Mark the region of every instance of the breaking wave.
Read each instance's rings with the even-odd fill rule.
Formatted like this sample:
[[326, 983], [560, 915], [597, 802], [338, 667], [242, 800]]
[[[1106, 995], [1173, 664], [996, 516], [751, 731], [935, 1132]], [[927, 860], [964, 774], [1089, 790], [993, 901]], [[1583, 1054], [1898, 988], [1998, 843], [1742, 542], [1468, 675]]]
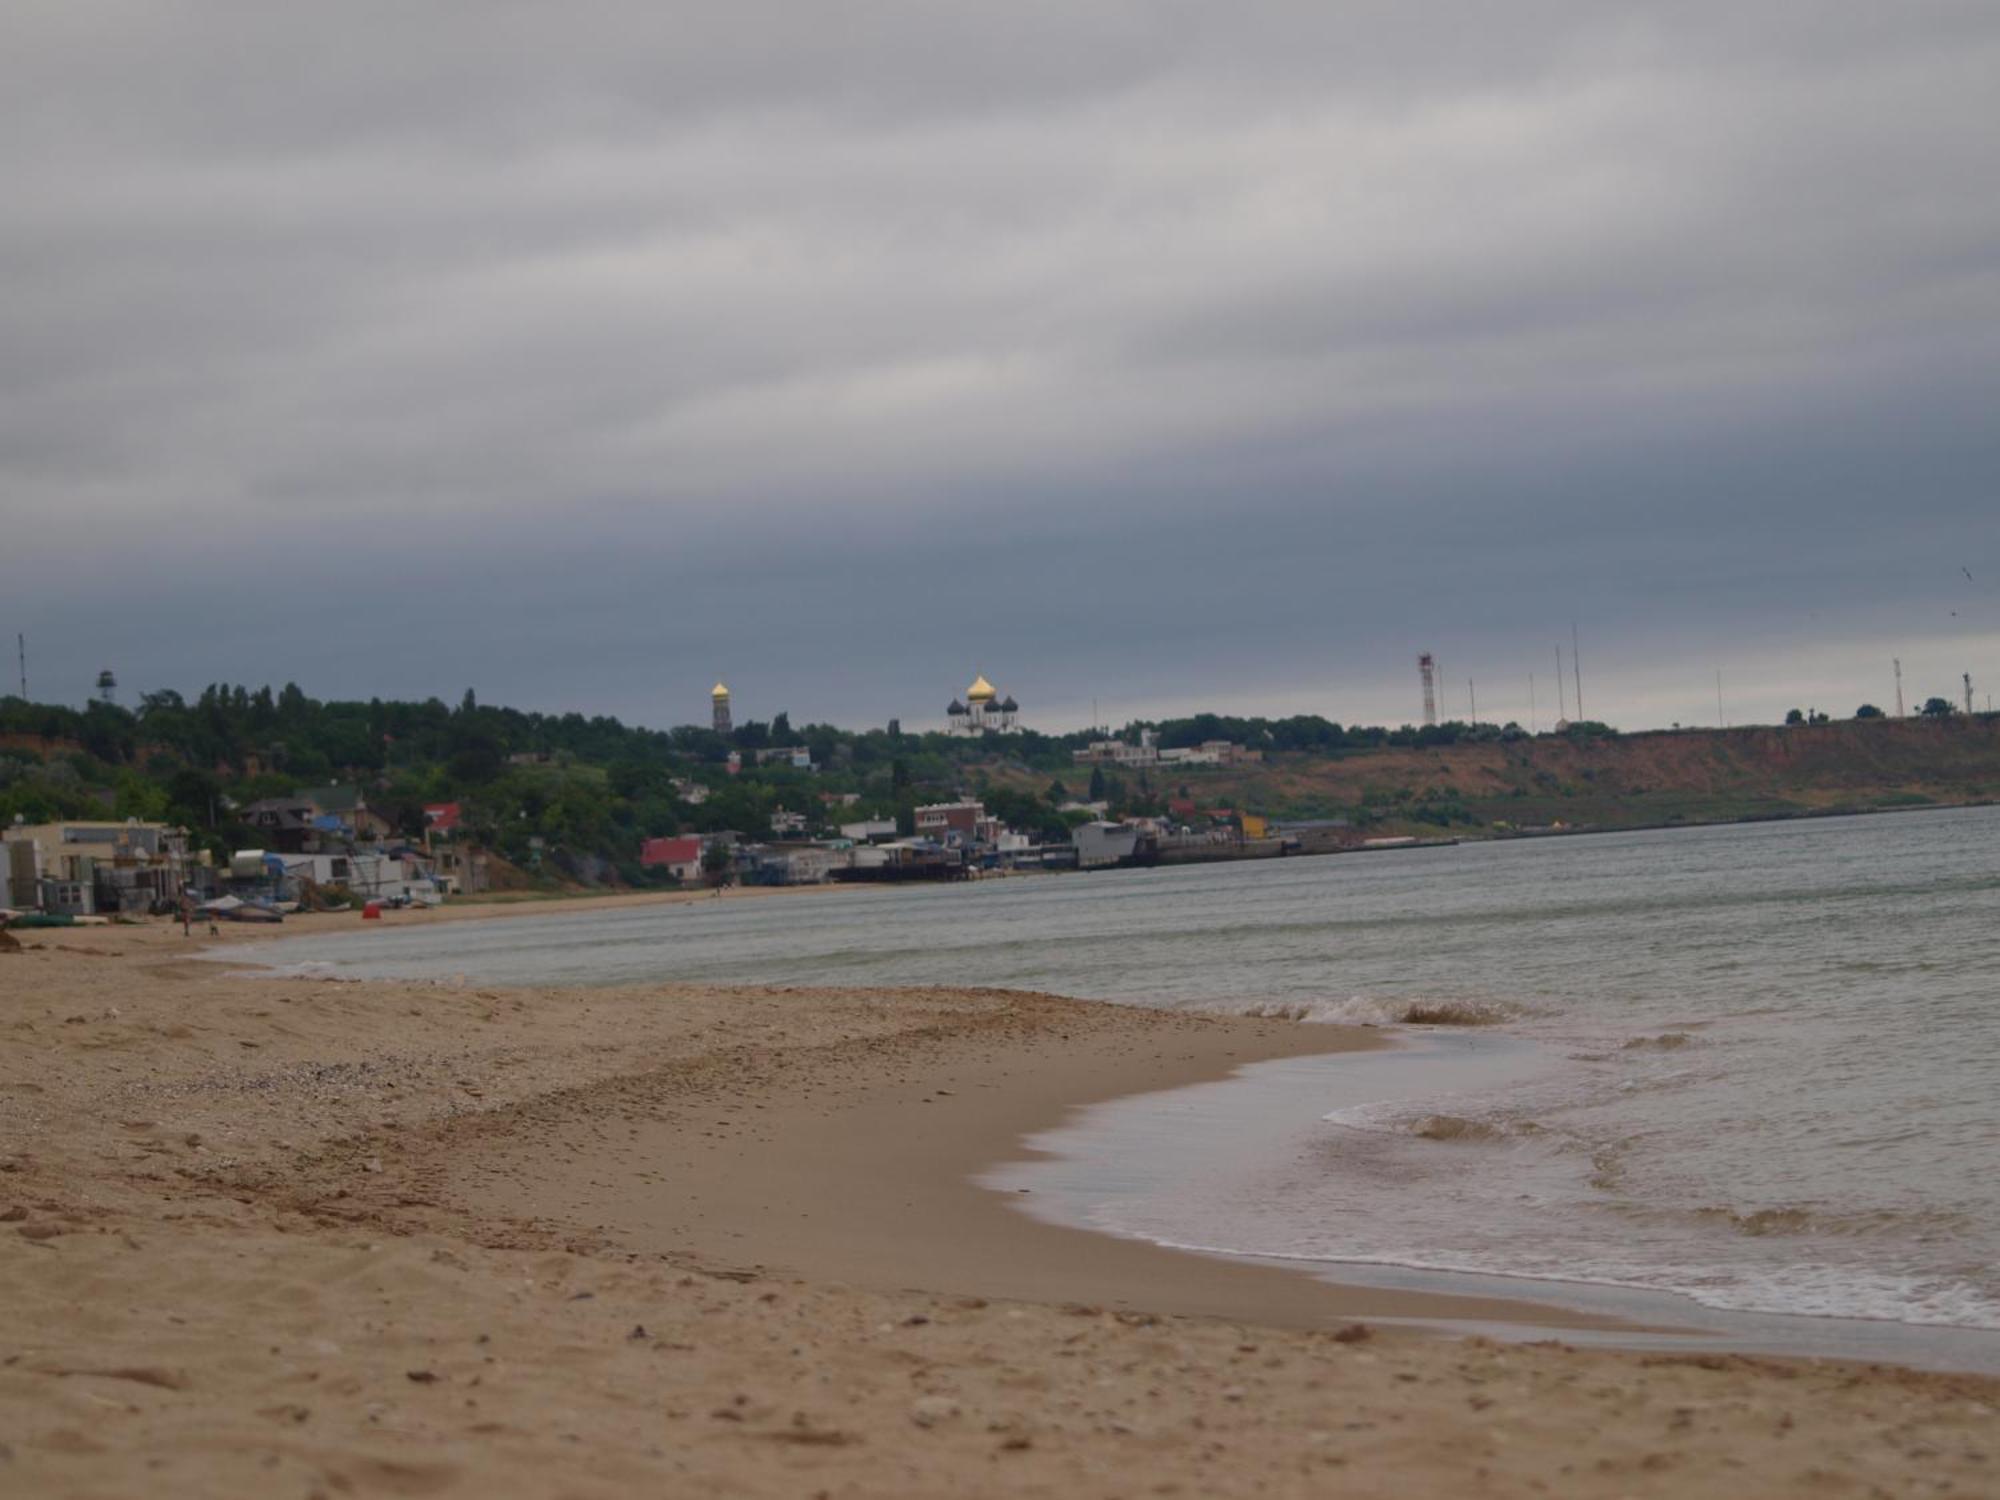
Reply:
[[1227, 1013], [1253, 1018], [1350, 1025], [1410, 1025], [1464, 1027], [1502, 1025], [1525, 1014], [1520, 1008], [1494, 1002], [1474, 1001], [1429, 1001], [1356, 996], [1341, 1000], [1272, 1000], [1226, 1006]]
[[1844, 1211], [1802, 1206], [1779, 1206], [1748, 1210], [1720, 1206], [1707, 1206], [1686, 1211], [1685, 1217], [1699, 1223], [1723, 1228], [1744, 1237], [1817, 1236], [1843, 1238], [1918, 1235], [1933, 1239], [1951, 1236], [1972, 1227], [1968, 1215], [1946, 1210], [1917, 1210], [1873, 1209]]
[[1693, 1044], [1697, 1039], [1687, 1032], [1673, 1031], [1654, 1036], [1633, 1038], [1623, 1044], [1623, 1049], [1628, 1051], [1645, 1049], [1676, 1050]]
[[1412, 1002], [1406, 1006], [1398, 1019], [1404, 1024], [1459, 1027], [1497, 1025], [1513, 1018], [1519, 1013], [1509, 1008], [1482, 1002]]
[[1408, 1128], [1410, 1134], [1422, 1139], [1441, 1142], [1489, 1142], [1507, 1138], [1512, 1133], [1494, 1124], [1464, 1117], [1442, 1114], [1431, 1114], [1413, 1122]]

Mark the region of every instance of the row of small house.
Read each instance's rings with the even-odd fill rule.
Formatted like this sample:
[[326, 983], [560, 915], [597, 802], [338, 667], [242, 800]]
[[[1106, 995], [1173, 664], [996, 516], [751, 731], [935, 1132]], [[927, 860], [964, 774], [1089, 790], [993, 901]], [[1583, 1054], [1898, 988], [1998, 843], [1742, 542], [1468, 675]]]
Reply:
[[[156, 822], [68, 822], [6, 829], [0, 907], [75, 916], [175, 911], [185, 895], [201, 902], [227, 896], [266, 906], [312, 905], [342, 899], [426, 902], [487, 887], [487, 855], [458, 836], [458, 804], [428, 806], [423, 841], [401, 839], [356, 796], [305, 793], [252, 805], [240, 812], [262, 844], [219, 862], [191, 848], [185, 830]], [[962, 878], [980, 872], [1100, 868], [1181, 860], [1257, 857], [1311, 846], [1317, 830], [1269, 828], [1262, 818], [1216, 811], [1197, 816], [1191, 803], [1174, 803], [1168, 817], [1109, 821], [1102, 803], [1071, 806], [1095, 814], [1061, 842], [1041, 843], [1002, 824], [976, 799], [917, 807], [912, 837], [900, 837], [893, 819], [865, 819], [840, 825], [837, 839], [805, 839], [802, 819], [774, 818], [773, 838], [756, 842], [734, 832], [646, 840], [641, 865], [687, 886], [715, 879], [774, 885]], [[1323, 834], [1345, 836], [1345, 824], [1328, 823]]]
[[914, 837], [900, 838], [894, 819], [864, 819], [839, 825], [837, 838], [805, 838], [806, 818], [781, 810], [772, 817], [770, 840], [752, 840], [737, 831], [649, 839], [641, 846], [640, 863], [644, 868], [684, 884], [725, 881], [767, 885], [819, 884], [833, 881], [959, 878], [979, 870], [1041, 863], [1045, 851], [988, 816], [980, 802], [958, 802], [917, 808]]
[[911, 836], [901, 837], [893, 819], [873, 819], [840, 825], [838, 838], [800, 838], [801, 824], [774, 817], [772, 839], [756, 842], [735, 831], [647, 840], [641, 849], [641, 866], [687, 885], [727, 880], [748, 884], [783, 885], [960, 878], [987, 872], [1106, 868], [1187, 859], [1255, 857], [1297, 846], [1274, 833], [1261, 818], [1222, 812], [1199, 817], [1136, 818], [1115, 822], [1104, 816], [1104, 804], [1073, 804], [1095, 814], [1061, 842], [1041, 843], [1006, 826], [975, 799], [917, 807]]
[[[485, 852], [460, 838], [462, 810], [457, 802], [425, 805], [422, 840], [399, 840], [392, 822], [367, 804], [365, 791], [353, 785], [335, 785], [252, 802], [238, 811], [237, 818], [256, 831], [264, 850], [285, 856], [309, 855], [334, 857], [393, 848], [404, 858], [414, 857], [443, 894], [481, 892], [489, 887], [489, 868]], [[332, 866], [315, 866], [316, 878], [323, 879]]]
[[304, 853], [249, 848], [218, 862], [205, 850], [190, 851], [185, 829], [129, 819], [121, 823], [63, 822], [9, 827], [0, 843], [0, 906], [16, 911], [76, 917], [176, 912], [187, 897], [200, 904], [225, 895], [266, 905], [286, 906], [336, 900], [435, 901], [450, 892], [428, 850], [400, 842]]
[[239, 820], [254, 830], [261, 844], [218, 862], [205, 850], [192, 850], [186, 829], [144, 820], [60, 822], [7, 828], [0, 852], [0, 907], [70, 916], [178, 911], [184, 896], [203, 902], [221, 896], [282, 905], [346, 896], [390, 901], [425, 900], [486, 888], [486, 854], [457, 840], [458, 804], [427, 807], [424, 839], [402, 839], [354, 787], [332, 787], [261, 801], [235, 811]]

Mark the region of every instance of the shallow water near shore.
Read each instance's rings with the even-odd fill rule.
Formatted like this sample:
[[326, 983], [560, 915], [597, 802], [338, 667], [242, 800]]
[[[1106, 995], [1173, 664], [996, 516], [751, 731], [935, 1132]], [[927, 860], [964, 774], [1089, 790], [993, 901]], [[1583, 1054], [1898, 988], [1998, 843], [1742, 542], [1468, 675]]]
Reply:
[[[1144, 1147], [1160, 1130], [1079, 1126], [1056, 1161], [1032, 1165], [1086, 1222], [1165, 1243], [1393, 1274], [1504, 1277], [1518, 1294], [1578, 1283], [1672, 1299], [1744, 1322], [1767, 1314], [2000, 1331], [2000, 808], [1477, 845], [1354, 856], [539, 916], [284, 941], [240, 954], [288, 972], [543, 984], [693, 981], [812, 985], [945, 984], [1010, 986], [1151, 1005], [1392, 1025], [1414, 1015], [1477, 1024], [1407, 1029], [1440, 1040], [1405, 1059], [1266, 1067], [1217, 1086], [1236, 1102], [1168, 1152]], [[1170, 1119], [1188, 1103], [1172, 1095], [1102, 1107]], [[1399, 1080], [1385, 1093], [1335, 1079]]]
[[[1534, 1183], [1497, 1174], [1460, 1192], [1444, 1192], [1342, 1157], [1344, 1118], [1419, 1107], [1550, 1079], [1558, 1060], [1531, 1042], [1439, 1032], [1389, 1052], [1333, 1054], [1252, 1064], [1226, 1080], [1085, 1107], [1061, 1125], [1027, 1138], [1028, 1157], [996, 1166], [978, 1179], [1037, 1219], [1255, 1263], [1278, 1263], [1340, 1284], [1510, 1302], [1523, 1299], [1634, 1325], [1613, 1331], [1573, 1329], [1559, 1333], [1565, 1342], [1686, 1353], [1716, 1349], [1875, 1361], [2000, 1374], [2000, 1334], [1986, 1328], [1851, 1317], [1746, 1311], [1736, 1300], [1711, 1307], [1688, 1293], [1563, 1261], [1569, 1241], [1561, 1220], [1543, 1226], [1543, 1252], [1499, 1273], [1477, 1253], [1479, 1234], [1513, 1218], [1491, 1200], [1534, 1194]], [[1551, 1330], [1530, 1323], [1471, 1325], [1455, 1320], [1450, 1327], [1510, 1340], [1545, 1340]], [[1492, 1139], [1478, 1130], [1421, 1134], [1419, 1139], [1447, 1142]], [[1481, 1231], [1464, 1231], [1486, 1214]]]

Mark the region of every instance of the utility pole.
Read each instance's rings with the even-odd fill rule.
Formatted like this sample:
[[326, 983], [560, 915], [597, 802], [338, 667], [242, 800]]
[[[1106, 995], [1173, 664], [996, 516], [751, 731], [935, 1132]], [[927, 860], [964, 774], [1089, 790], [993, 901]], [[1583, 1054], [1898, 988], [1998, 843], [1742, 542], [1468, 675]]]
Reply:
[[25, 650], [25, 633], [17, 633], [17, 647], [19, 663], [20, 695], [25, 702], [28, 697], [28, 687]]
[[1534, 674], [1530, 673], [1529, 677], [1530, 697], [1530, 735], [1538, 733], [1538, 725]]
[[1478, 721], [1476, 707], [1476, 691], [1474, 680], [1469, 677], [1468, 685], [1470, 724], [1476, 727]]
[[1965, 711], [1968, 716], [1974, 713], [1972, 679], [1967, 671], [1962, 676], [1965, 706]]
[[1580, 677], [1580, 646], [1578, 642], [1577, 624], [1573, 618], [1572, 629], [1572, 666], [1575, 677], [1575, 694], [1576, 718], [1580, 723], [1585, 720]]
[[1555, 646], [1556, 668], [1556, 679], [1558, 687], [1559, 701], [1558, 725], [1562, 724], [1568, 717], [1565, 695], [1562, 655], [1559, 642]]
[[1900, 659], [1891, 659], [1894, 671], [1896, 715], [1899, 719], [1905, 716], [1905, 712]]
[[1723, 704], [1722, 673], [1718, 668], [1716, 674], [1716, 686], [1718, 713], [1718, 728], [1727, 728]]

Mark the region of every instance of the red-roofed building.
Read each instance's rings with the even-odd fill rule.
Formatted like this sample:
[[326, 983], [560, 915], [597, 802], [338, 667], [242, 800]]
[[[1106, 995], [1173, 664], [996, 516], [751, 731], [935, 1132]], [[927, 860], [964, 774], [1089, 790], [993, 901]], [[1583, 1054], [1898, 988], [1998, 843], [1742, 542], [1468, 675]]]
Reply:
[[423, 810], [428, 830], [434, 833], [448, 835], [457, 832], [461, 818], [461, 805], [456, 802], [425, 805]]
[[639, 864], [648, 869], [663, 869], [674, 879], [684, 882], [700, 878], [703, 841], [699, 836], [648, 839], [642, 843]]

